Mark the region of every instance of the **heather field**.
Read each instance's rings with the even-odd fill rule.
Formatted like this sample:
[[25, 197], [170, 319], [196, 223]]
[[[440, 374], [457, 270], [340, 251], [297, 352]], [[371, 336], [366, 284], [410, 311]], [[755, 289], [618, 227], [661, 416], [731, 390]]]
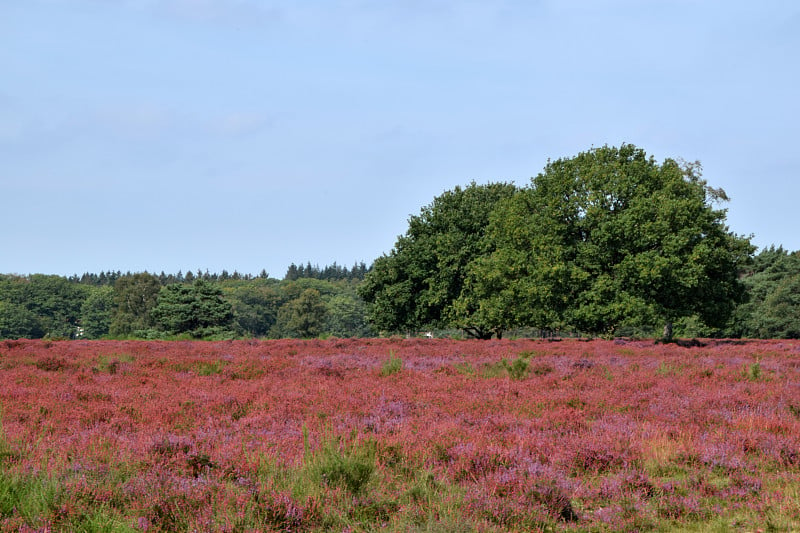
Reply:
[[704, 341], [703, 345], [654, 345], [652, 341], [458, 341], [419, 339], [309, 340], [305, 341], [159, 342], [131, 341], [0, 341], [0, 530], [5, 531], [735, 531], [800, 531], [800, 343], [788, 341]]

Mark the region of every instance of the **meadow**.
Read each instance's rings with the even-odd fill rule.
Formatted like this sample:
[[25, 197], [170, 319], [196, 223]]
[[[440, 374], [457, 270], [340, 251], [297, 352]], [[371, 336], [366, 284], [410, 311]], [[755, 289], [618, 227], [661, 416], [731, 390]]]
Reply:
[[197, 342], [131, 341], [0, 341], [0, 531], [417, 531], [421, 532], [520, 531], [800, 531], [800, 342], [711, 340], [684, 344], [654, 344], [652, 340], [471, 341], [424, 339], [306, 340]]

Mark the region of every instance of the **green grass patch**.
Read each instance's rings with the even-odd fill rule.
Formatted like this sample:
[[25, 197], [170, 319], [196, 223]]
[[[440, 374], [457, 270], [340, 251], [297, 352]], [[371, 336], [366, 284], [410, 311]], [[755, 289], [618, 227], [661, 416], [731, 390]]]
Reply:
[[514, 380], [520, 380], [525, 378], [528, 376], [530, 369], [530, 365], [529, 360], [532, 354], [529, 352], [523, 352], [515, 359], [509, 362], [504, 357], [502, 363], [509, 377]]
[[42, 525], [42, 519], [53, 514], [62, 504], [66, 497], [59, 481], [45, 474], [33, 475], [16, 474], [5, 471], [0, 471], [0, 517], [20, 517], [27, 526], [35, 528]]
[[202, 376], [209, 376], [221, 374], [226, 366], [226, 362], [221, 360], [217, 360], [210, 362], [201, 362], [196, 365], [195, 368], [197, 375]]
[[92, 372], [102, 373], [117, 374], [120, 370], [121, 365], [134, 362], [136, 358], [132, 355], [127, 353], [114, 353], [110, 354], [101, 355], [97, 360], [96, 364], [92, 368]]
[[402, 371], [404, 365], [403, 360], [399, 357], [397, 357], [393, 351], [390, 351], [389, 358], [382, 364], [380, 374], [383, 378], [384, 377], [399, 373]]
[[473, 525], [464, 511], [464, 499], [461, 489], [440, 480], [420, 462], [405, 455], [400, 445], [387, 446], [353, 433], [345, 437], [324, 430], [318, 443], [312, 444], [309, 431], [304, 429], [304, 457], [299, 465], [284, 465], [264, 455], [259, 457], [256, 471], [265, 502], [249, 511], [248, 526], [260, 530], [335, 531], [347, 530], [360, 531], [474, 531]]
[[476, 370], [472, 364], [468, 362], [462, 362], [454, 365], [453, 367], [457, 373], [465, 376], [474, 377], [476, 374]]
[[742, 377], [750, 381], [758, 381], [764, 378], [764, 373], [759, 361], [753, 363], [744, 367], [742, 371]]
[[522, 380], [528, 377], [531, 372], [538, 376], [545, 375], [555, 370], [551, 365], [544, 363], [540, 363], [532, 366], [530, 362], [533, 352], [521, 352], [517, 357], [512, 360], [504, 358], [499, 362], [486, 364], [482, 369], [481, 375], [485, 378], [507, 377], [513, 380]]
[[2, 469], [5, 464], [13, 462], [20, 459], [21, 455], [12, 445], [9, 441], [5, 433], [2, 420], [2, 409], [0, 409], [0, 475], [4, 474], [3, 473]]

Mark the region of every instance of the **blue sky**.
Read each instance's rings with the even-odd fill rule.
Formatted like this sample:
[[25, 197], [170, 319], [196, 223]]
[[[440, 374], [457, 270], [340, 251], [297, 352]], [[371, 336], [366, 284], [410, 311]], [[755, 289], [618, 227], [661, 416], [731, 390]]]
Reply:
[[640, 0], [423, 1], [117, 0], [3, 0], [0, 5], [0, 272], [63, 274], [106, 271], [233, 271], [282, 277], [291, 262], [351, 264], [371, 261], [390, 250], [412, 216], [442, 192], [470, 182], [511, 181], [524, 186], [551, 158], [570, 157], [595, 146], [634, 143], [661, 161], [667, 157], [702, 161], [707, 182], [728, 192], [728, 224], [736, 234], [754, 234], [754, 244], [800, 250], [795, 211], [800, 191], [800, 96], [800, 4], [794, 1]]

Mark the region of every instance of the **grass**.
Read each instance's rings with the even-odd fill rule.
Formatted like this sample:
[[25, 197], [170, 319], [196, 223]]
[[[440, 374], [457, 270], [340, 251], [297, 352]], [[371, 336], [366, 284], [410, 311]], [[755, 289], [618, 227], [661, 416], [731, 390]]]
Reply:
[[251, 508], [246, 526], [258, 529], [317, 531], [373, 531], [371, 524], [387, 531], [474, 531], [474, 525], [464, 514], [464, 494], [458, 487], [442, 481], [420, 463], [404, 455], [398, 447], [384, 446], [373, 440], [351, 433], [347, 438], [324, 430], [317, 445], [310, 444], [309, 430], [304, 429], [304, 458], [300, 464], [292, 466], [282, 465], [273, 458], [261, 455], [256, 470], [261, 489], [270, 498], [260, 511]]
[[530, 362], [529, 364], [530, 354], [528, 353], [521, 354], [515, 359], [509, 362], [504, 358], [502, 364], [510, 378], [514, 380], [521, 380], [527, 377], [529, 373]]
[[400, 373], [402, 370], [404, 365], [403, 360], [399, 357], [395, 356], [394, 351], [390, 351], [389, 357], [382, 365], [380, 373], [381, 376], [384, 377]]
[[[518, 354], [516, 358], [510, 360], [503, 358], [499, 363], [487, 364], [483, 367], [482, 376], [485, 378], [507, 377], [512, 380], [524, 380], [532, 373], [536, 376], [543, 376], [549, 374], [554, 371], [554, 367], [548, 363], [541, 362], [531, 365], [531, 359], [535, 354], [532, 352], [526, 351]], [[465, 362], [465, 366], [455, 369], [461, 373], [468, 374], [475, 372], [469, 364]]]
[[454, 370], [459, 374], [470, 377], [474, 377], [476, 373], [476, 370], [470, 362], [466, 361], [457, 363], [453, 366]]
[[759, 361], [755, 362], [746, 366], [743, 372], [743, 377], [750, 381], [759, 381], [763, 376], [763, 371]]
[[14, 461], [19, 458], [20, 454], [18, 454], [9, 441], [5, 433], [2, 421], [2, 409], [0, 409], [0, 468], [4, 466], [5, 463]]
[[315, 454], [307, 452], [304, 465], [308, 477], [322, 485], [343, 488], [354, 495], [361, 495], [365, 490], [375, 472], [376, 465], [375, 442], [370, 440], [358, 441], [354, 433], [349, 439], [329, 436], [323, 440], [321, 447]]
[[220, 360], [216, 360], [211, 362], [202, 362], [197, 364], [196, 369], [197, 375], [202, 376], [209, 376], [221, 374], [226, 365], [225, 361]]
[[120, 366], [128, 363], [132, 363], [136, 360], [133, 355], [126, 353], [113, 353], [100, 356], [97, 361], [96, 365], [92, 367], [92, 370], [99, 373], [108, 373], [114, 375], [120, 370]]
[[19, 516], [24, 523], [34, 527], [41, 523], [44, 517], [52, 516], [60, 507], [66, 496], [57, 480], [45, 474], [31, 475], [15, 474], [4, 470], [0, 476], [0, 517]]

